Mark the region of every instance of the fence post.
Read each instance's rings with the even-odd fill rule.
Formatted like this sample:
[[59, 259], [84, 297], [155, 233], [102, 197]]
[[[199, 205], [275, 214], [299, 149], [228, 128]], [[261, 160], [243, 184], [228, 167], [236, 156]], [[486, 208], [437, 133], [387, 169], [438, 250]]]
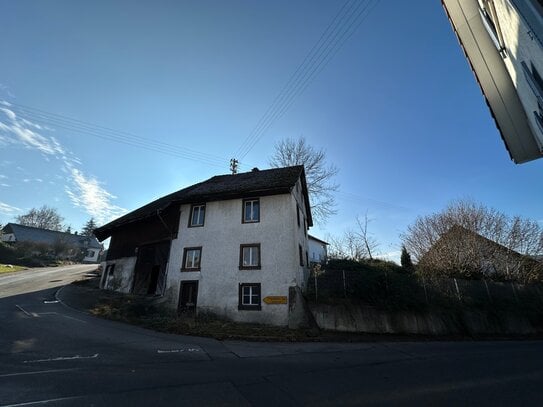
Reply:
[[515, 299], [517, 303], [519, 302], [514, 282], [511, 282], [511, 285]]
[[427, 290], [425, 282], [425, 278], [423, 277], [422, 276], [423, 289], [424, 289], [425, 297], [427, 304], [429, 304], [428, 293], [427, 295]]
[[342, 270], [343, 279], [343, 283], [344, 297], [347, 298], [346, 291], [346, 283], [345, 272], [346, 271]]
[[459, 287], [457, 283], [457, 282], [456, 278], [452, 279], [454, 280], [455, 285], [458, 298], [459, 301], [461, 301], [461, 297]]
[[492, 302], [492, 297], [490, 293], [490, 292], [486, 279], [482, 280], [484, 281], [485, 286], [488, 297], [491, 302]]
[[318, 303], [318, 291], [317, 278], [317, 274], [318, 273], [314, 272], [314, 276], [315, 292], [315, 302]]

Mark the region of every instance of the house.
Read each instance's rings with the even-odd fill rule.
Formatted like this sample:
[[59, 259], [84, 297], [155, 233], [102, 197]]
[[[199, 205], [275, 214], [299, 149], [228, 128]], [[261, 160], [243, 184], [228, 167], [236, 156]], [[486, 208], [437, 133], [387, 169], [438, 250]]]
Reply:
[[308, 237], [309, 257], [310, 255], [309, 262], [312, 264], [325, 263], [327, 259], [327, 249], [328, 243], [309, 234], [308, 233]]
[[543, 272], [543, 264], [532, 257], [520, 253], [459, 225], [454, 225], [445, 232], [439, 238], [421, 258], [418, 264], [419, 269], [446, 275], [453, 277], [459, 275], [466, 277], [485, 277], [498, 279], [530, 281], [539, 278], [538, 274]]
[[442, 0], [443, 5], [464, 52], [480, 86], [495, 122], [512, 160], [517, 164], [543, 157], [543, 4], [541, 0]]
[[97, 263], [102, 247], [102, 246], [94, 236], [86, 236], [32, 227], [13, 223], [9, 223], [2, 229], [1, 240], [8, 243], [26, 242], [58, 248], [63, 251], [59, 255], [68, 259], [75, 259], [83, 255], [82, 263]]
[[308, 239], [307, 232], [312, 220], [303, 165], [290, 167], [216, 176], [158, 199], [95, 230], [95, 235], [101, 240], [111, 237], [106, 261], [102, 263], [103, 273], [100, 287], [133, 294], [162, 296], [164, 304], [181, 312], [189, 311], [208, 312], [237, 321], [288, 325], [290, 295], [305, 288], [309, 273]]

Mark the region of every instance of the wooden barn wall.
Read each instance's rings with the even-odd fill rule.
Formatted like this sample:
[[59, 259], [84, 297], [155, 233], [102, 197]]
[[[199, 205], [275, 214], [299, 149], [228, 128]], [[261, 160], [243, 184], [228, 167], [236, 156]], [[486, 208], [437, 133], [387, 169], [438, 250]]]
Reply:
[[110, 245], [108, 251], [107, 260], [111, 260], [124, 257], [131, 257], [136, 255], [136, 248], [144, 245], [172, 238], [177, 236], [179, 223], [179, 204], [168, 208], [161, 213], [161, 217], [171, 231], [168, 231], [157, 215], [140, 221], [131, 223], [121, 227], [114, 231], [111, 237]]

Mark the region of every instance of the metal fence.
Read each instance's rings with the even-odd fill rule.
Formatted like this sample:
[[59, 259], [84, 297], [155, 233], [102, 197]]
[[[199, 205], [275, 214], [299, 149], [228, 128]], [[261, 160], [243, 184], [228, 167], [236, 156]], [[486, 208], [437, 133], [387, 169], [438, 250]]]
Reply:
[[543, 289], [540, 284], [524, 285], [512, 282], [499, 282], [487, 280], [467, 280], [452, 278], [426, 278], [422, 276], [383, 271], [373, 272], [342, 270], [328, 270], [316, 275], [312, 273], [309, 281], [307, 294], [310, 301], [321, 302], [326, 302], [344, 299], [354, 300], [373, 306], [379, 306], [389, 308], [421, 308], [433, 305], [447, 306], [460, 303], [468, 306], [485, 308], [529, 306], [543, 310]]

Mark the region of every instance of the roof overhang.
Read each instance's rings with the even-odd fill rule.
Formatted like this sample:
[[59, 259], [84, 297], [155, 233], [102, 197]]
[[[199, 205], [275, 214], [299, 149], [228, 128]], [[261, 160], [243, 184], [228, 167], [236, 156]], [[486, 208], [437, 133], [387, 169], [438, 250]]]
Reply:
[[442, 0], [443, 5], [464, 52], [480, 86], [495, 122], [512, 160], [517, 164], [543, 157], [543, 152], [539, 149], [535, 135], [530, 127], [526, 113], [519, 98], [517, 91], [503, 61], [490, 36], [487, 32], [479, 13], [478, 0]]

